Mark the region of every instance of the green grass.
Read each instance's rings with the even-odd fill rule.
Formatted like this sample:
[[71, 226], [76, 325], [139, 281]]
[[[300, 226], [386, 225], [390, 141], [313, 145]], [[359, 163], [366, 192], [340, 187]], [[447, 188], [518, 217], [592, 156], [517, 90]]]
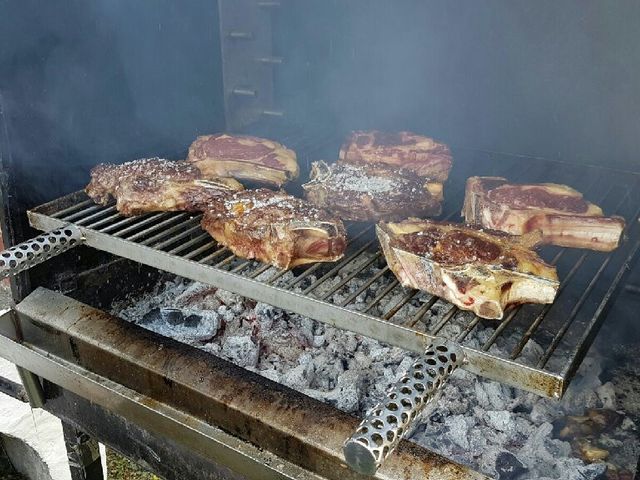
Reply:
[[115, 452], [113, 450], [107, 449], [107, 464], [108, 480], [159, 480], [159, 477], [146, 471], [131, 461]]

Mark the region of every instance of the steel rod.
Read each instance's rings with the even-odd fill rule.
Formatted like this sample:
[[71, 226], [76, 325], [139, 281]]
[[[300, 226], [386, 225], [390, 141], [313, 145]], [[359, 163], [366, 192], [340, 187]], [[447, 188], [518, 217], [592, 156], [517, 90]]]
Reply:
[[88, 228], [97, 229], [97, 227], [107, 224], [122, 217], [119, 212], [114, 214], [87, 225], [84, 225], [85, 228]]
[[138, 224], [147, 219], [153, 217], [158, 214], [144, 214], [146, 215], [137, 216], [125, 217], [121, 220], [98, 230], [103, 233], [108, 233], [112, 232], [120, 227], [125, 226], [131, 224]]
[[374, 241], [368, 242], [358, 249], [345, 259], [339, 262], [336, 266], [332, 268], [303, 291], [303, 294], [308, 294], [317, 288], [323, 283], [330, 278], [333, 278], [337, 272], [344, 268], [361, 255], [372, 245], [373, 245]]
[[[543, 320], [545, 319], [548, 312], [554, 304], [546, 304], [529, 327], [518, 344], [512, 352], [510, 357], [512, 360], [518, 357], [526, 344], [531, 338]], [[588, 253], [584, 252], [565, 277], [564, 282], [568, 283], [586, 259]]]
[[215, 264], [216, 269], [217, 268], [220, 268], [227, 265], [233, 261], [233, 260], [237, 259], [236, 255], [230, 255], [230, 256]]
[[372, 302], [368, 304], [364, 311], [364, 313], [368, 312], [375, 306], [388, 294], [399, 285], [398, 279], [394, 279], [391, 284], [390, 284], [377, 296], [376, 296]]
[[181, 232], [177, 235], [173, 237], [156, 244], [149, 245], [156, 249], [160, 250], [181, 240], [187, 238], [192, 234], [201, 231], [201, 226], [198, 224]]
[[[121, 237], [131, 232], [141, 228], [163, 218], [166, 218], [172, 215], [169, 213], [156, 213], [141, 220], [136, 217], [130, 217], [118, 223], [122, 223], [128, 220], [133, 224], [117, 232], [111, 234], [116, 237]], [[113, 225], [101, 230], [102, 233], [109, 233], [115, 228], [113, 228], [116, 224]]]
[[327, 298], [345, 285], [349, 281], [362, 272], [381, 257], [382, 253], [379, 251], [374, 255], [370, 257], [368, 261], [367, 261], [359, 268], [343, 278], [343, 280], [333, 287], [319, 298], [323, 300]]
[[230, 271], [233, 273], [238, 273], [244, 269], [248, 266], [254, 261], [251, 260], [246, 260], [240, 264], [232, 269]]
[[66, 208], [58, 211], [50, 215], [54, 218], [61, 218], [86, 206], [93, 205], [95, 204], [93, 200], [86, 200]]
[[[187, 219], [180, 223], [158, 233], [148, 238], [143, 241], [139, 242], [141, 245], [150, 246], [167, 237], [193, 224], [199, 222], [199, 218], [195, 217], [196, 218]], [[154, 248], [158, 248], [156, 245]]]
[[423, 304], [410, 321], [407, 325], [409, 328], [413, 328], [423, 317], [430, 309], [440, 298], [434, 295], [427, 301]]
[[366, 282], [355, 292], [345, 299], [340, 305], [342, 307], [346, 306], [354, 300], [357, 296], [361, 294], [369, 288], [371, 284], [372, 284], [390, 270], [387, 265], [383, 269], [373, 276]]
[[433, 329], [429, 334], [436, 336], [440, 331], [452, 318], [460, 309], [456, 306], [454, 304], [441, 320]]
[[272, 265], [268, 264], [263, 264], [257, 269], [249, 275], [249, 278], [254, 279], [269, 269], [273, 267]]
[[218, 245], [216, 241], [211, 241], [207, 243], [188, 253], [189, 254], [182, 255], [182, 257], [187, 259], [191, 259], [202, 253], [206, 252], [206, 251], [216, 247]]
[[226, 247], [222, 247], [203, 258], [198, 261], [198, 263], [200, 263], [207, 264], [209, 261], [214, 259], [226, 253], [230, 253], [230, 250]]
[[124, 236], [121, 231], [116, 237], [121, 237], [129, 241], [136, 241], [141, 238], [149, 234], [161, 229], [178, 221], [188, 217], [188, 214], [178, 214], [151, 226], [130, 236]]
[[554, 337], [551, 343], [538, 363], [538, 368], [543, 368], [546, 364], [551, 356], [554, 352], [564, 335], [575, 319], [578, 312], [590, 294], [597, 282], [600, 276], [610, 261], [611, 257], [607, 257], [601, 265], [583, 293], [569, 315], [568, 319], [558, 331]]
[[196, 237], [168, 251], [167, 253], [174, 254], [178, 254], [201, 242], [207, 239], [212, 237], [207, 233], [202, 233]]
[[93, 220], [117, 211], [115, 205], [114, 205], [106, 208], [100, 207], [98, 208], [102, 209], [88, 216], [73, 221], [73, 223], [79, 226], [82, 226]]
[[389, 320], [413, 298], [419, 291], [419, 290], [412, 289], [383, 316], [384, 320]]
[[81, 218], [88, 214], [90, 214], [95, 211], [100, 210], [106, 207], [102, 205], [98, 205], [92, 202], [94, 204], [89, 207], [85, 209], [79, 211], [75, 213], [62, 218], [63, 221], [70, 222], [74, 221], [78, 218]]

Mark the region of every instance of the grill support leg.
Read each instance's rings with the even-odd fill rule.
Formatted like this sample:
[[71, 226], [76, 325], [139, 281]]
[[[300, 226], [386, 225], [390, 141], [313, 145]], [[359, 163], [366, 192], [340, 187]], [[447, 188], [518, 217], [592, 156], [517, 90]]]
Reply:
[[62, 423], [64, 439], [68, 457], [72, 480], [104, 480], [103, 472], [99, 449], [98, 442], [87, 434], [65, 422]]

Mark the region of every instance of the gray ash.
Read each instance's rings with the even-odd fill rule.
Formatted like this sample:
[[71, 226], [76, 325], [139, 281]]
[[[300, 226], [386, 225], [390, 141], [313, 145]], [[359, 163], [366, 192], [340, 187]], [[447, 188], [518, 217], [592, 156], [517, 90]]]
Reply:
[[[386, 389], [414, 362], [412, 354], [351, 332], [340, 330], [310, 319], [206, 285], [177, 279], [158, 286], [155, 291], [130, 303], [116, 306], [113, 312], [124, 319], [209, 352], [345, 411], [361, 415], [383, 398]], [[599, 479], [608, 468], [633, 472], [640, 451], [635, 418], [627, 416], [614, 428], [596, 438], [600, 446], [609, 446], [606, 462], [587, 463], [579, 457], [575, 442], [558, 438], [557, 426], [570, 416], [582, 417], [589, 408], [618, 409], [624, 404], [614, 383], [601, 381], [600, 357], [592, 354], [585, 361], [562, 401], [549, 400], [458, 370], [444, 388], [437, 408], [414, 431], [411, 440], [429, 449], [494, 477], [505, 479]], [[360, 311], [379, 294], [385, 283], [377, 280], [363, 291], [349, 307]], [[328, 297], [336, 304], [358, 291], [366, 282], [356, 277]], [[380, 316], [403, 299], [407, 292], [397, 289], [369, 312]], [[447, 336], [459, 334], [468, 323], [467, 312], [458, 312], [440, 333]], [[479, 326], [464, 344], [479, 348], [489, 337], [494, 329]], [[403, 306], [398, 314], [410, 320], [423, 304], [419, 294]], [[449, 304], [437, 301], [431, 309], [430, 326], [438, 323], [451, 308]], [[320, 297], [331, 291], [349, 272], [342, 273], [322, 284], [314, 293]], [[531, 340], [523, 352], [524, 362], [539, 357], [540, 347]], [[516, 340], [507, 338], [492, 345], [490, 352], [505, 354]], [[313, 274], [295, 286], [294, 290], [303, 291], [317, 279]], [[295, 277], [289, 271], [277, 283], [284, 286]], [[365, 278], [370, 278], [381, 270], [374, 265], [367, 270]], [[258, 279], [269, 277], [274, 272], [266, 270]]]

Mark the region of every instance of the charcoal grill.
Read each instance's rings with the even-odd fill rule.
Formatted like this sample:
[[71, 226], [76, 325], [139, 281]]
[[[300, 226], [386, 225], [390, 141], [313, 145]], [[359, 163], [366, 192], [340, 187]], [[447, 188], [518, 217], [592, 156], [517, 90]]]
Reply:
[[[461, 313], [458, 308], [437, 297], [402, 287], [386, 266], [367, 278], [367, 267], [385, 262], [372, 233], [372, 224], [349, 224], [350, 244], [343, 260], [332, 264], [317, 264], [296, 270], [292, 279], [276, 268], [236, 257], [225, 247], [218, 245], [200, 226], [201, 216], [182, 213], [156, 213], [133, 217], [122, 217], [113, 205], [97, 206], [82, 192], [76, 192], [28, 211], [30, 224], [40, 230], [74, 237], [72, 242], [81, 241], [88, 246], [167, 272], [217, 287], [303, 315], [336, 327], [352, 331], [419, 354], [434, 342], [448, 341], [448, 349], [460, 358], [455, 363], [474, 373], [550, 398], [561, 398], [599, 328], [605, 312], [626, 272], [640, 250], [640, 239], [637, 219], [640, 214], [639, 177], [625, 172], [607, 171], [594, 167], [585, 169], [579, 185], [574, 185], [610, 213], [623, 216], [629, 220], [622, 246], [610, 254], [548, 247], [542, 254], [558, 268], [562, 284], [555, 302], [550, 305], [526, 305], [511, 308], [501, 321], [487, 321], [471, 315], [462, 332], [448, 339], [445, 326]], [[574, 177], [573, 167], [559, 162], [460, 149], [454, 151], [456, 162], [445, 193], [446, 205], [442, 219], [457, 220], [463, 196], [464, 180], [471, 174], [504, 176], [513, 180], [542, 181], [553, 171], [553, 181], [563, 183]], [[391, 443], [375, 445], [361, 435], [375, 419], [368, 417], [345, 447], [345, 454], [350, 465], [362, 473], [373, 474], [415, 420], [415, 412], [410, 412], [389, 436]], [[381, 292], [367, 304], [354, 308], [356, 298], [375, 281], [384, 283]], [[481, 323], [493, 327], [493, 334], [481, 345], [470, 346], [471, 332]], [[425, 395], [433, 396], [451, 371], [439, 373], [435, 371]], [[544, 347], [534, 358], [522, 354], [531, 338]], [[511, 352], [509, 357], [493, 353], [491, 346], [498, 341], [506, 342]], [[373, 310], [394, 292], [402, 295], [376, 316]], [[437, 303], [448, 311], [439, 321], [431, 321], [431, 310]], [[410, 316], [402, 314], [411, 301], [418, 304], [418, 310]], [[357, 277], [364, 281], [355, 291], [349, 290], [349, 282]], [[314, 153], [299, 149], [306, 164], [313, 159]], [[347, 296], [336, 302], [333, 295], [345, 290]], [[330, 280], [341, 274], [337, 283]], [[21, 252], [20, 245], [12, 250]]]
[[[29, 401], [58, 415], [64, 421], [66, 438], [89, 433], [168, 478], [258, 478], [359, 479], [363, 476], [347, 468], [343, 447], [346, 439], [377, 442], [369, 428], [380, 424], [375, 410], [359, 424], [359, 420], [221, 360], [111, 317], [100, 310], [121, 294], [152, 286], [164, 272], [213, 285], [418, 354], [411, 374], [432, 376], [422, 359], [442, 346], [450, 356], [438, 361], [444, 372], [455, 367], [549, 398], [562, 398], [640, 251], [640, 174], [585, 163], [608, 163], [635, 170], [634, 102], [623, 96], [631, 80], [617, 52], [611, 61], [598, 46], [584, 56], [581, 27], [598, 32], [582, 5], [562, 11], [543, 9], [526, 12], [527, 27], [511, 31], [515, 6], [479, 7], [467, 18], [434, 2], [370, 2], [364, 9], [360, 3], [221, 0], [214, 3], [196, 0], [177, 7], [160, 2], [152, 16], [140, 5], [121, 15], [109, 1], [79, 7], [41, 7], [47, 28], [36, 48], [23, 37], [30, 28], [2, 28], [19, 47], [9, 61], [11, 76], [0, 87], [7, 88], [16, 123], [13, 130], [3, 123], [4, 105], [0, 96], [0, 144], [3, 232], [8, 243], [19, 243], [29, 237], [24, 219], [43, 235], [33, 243], [15, 246], [0, 262], [0, 278], [30, 268], [13, 283], [16, 308], [0, 313], [0, 353], [18, 365]], [[621, 247], [611, 253], [544, 247], [542, 257], [557, 266], [562, 285], [554, 304], [514, 306], [501, 321], [486, 321], [426, 293], [404, 289], [386, 266], [371, 225], [349, 224], [349, 250], [340, 262], [297, 268], [292, 275], [237, 257], [202, 231], [198, 214], [162, 213], [123, 218], [112, 205], [95, 206], [82, 191], [60, 196], [81, 187], [91, 166], [154, 154], [180, 159], [194, 135], [226, 130], [276, 139], [297, 151], [304, 180], [311, 161], [335, 159], [340, 143], [350, 129], [406, 129], [468, 144], [452, 146], [454, 162], [441, 219], [458, 221], [468, 175], [501, 175], [515, 182], [555, 181], [573, 186], [608, 213], [626, 217], [627, 227]], [[481, 478], [479, 474], [399, 438], [397, 424], [374, 456], [350, 441], [347, 447], [376, 478]], [[467, 145], [540, 153], [536, 157], [467, 148]], [[101, 26], [93, 31], [58, 28], [69, 23]], [[19, 385], [2, 383], [0, 389], [25, 397]], [[432, 391], [419, 392], [422, 404], [436, 405]], [[375, 284], [378, 294], [366, 304], [359, 299]], [[580, 166], [549, 159], [559, 157], [578, 159], [587, 157]], [[549, 73], [544, 82], [520, 83], [526, 78], [541, 79], [540, 72]], [[504, 54], [504, 47], [524, 49], [516, 56]], [[414, 404], [403, 412], [409, 417], [420, 414]], [[68, 71], [76, 72], [83, 82], [68, 81]], [[476, 330], [492, 331], [478, 344]], [[608, 89], [594, 72], [607, 72]], [[211, 44], [214, 55], [198, 55]], [[623, 36], [620, 45], [639, 44]], [[300, 185], [293, 185], [290, 192], [301, 195]], [[398, 442], [398, 449], [378, 468]], [[56, 44], [53, 54], [42, 47]], [[68, 452], [83, 450], [74, 443]], [[74, 457], [74, 468], [85, 462]]]
[[[127, 218], [120, 216], [113, 205], [97, 206], [82, 192], [77, 192], [28, 211], [31, 226], [44, 231], [59, 229], [71, 224], [79, 228], [88, 246], [285, 309], [343, 329], [347, 329], [419, 354], [460, 311], [456, 306], [449, 306], [447, 314], [436, 325], [429, 321], [431, 307], [444, 300], [412, 290], [404, 290], [387, 267], [364, 282], [360, 288], [337, 305], [330, 298], [374, 262], [385, 262], [372, 233], [373, 225], [349, 224], [350, 246], [343, 259], [335, 264], [317, 264], [297, 272], [294, 278], [284, 283], [280, 281], [285, 272], [266, 265], [255, 268], [255, 262], [237, 258], [227, 248], [218, 246], [200, 226], [200, 217], [182, 213], [160, 213]], [[458, 221], [463, 197], [464, 179], [471, 174], [504, 176], [514, 180], [541, 181], [552, 174], [554, 181], [571, 183], [608, 213], [624, 216], [628, 221], [625, 240], [620, 248], [610, 254], [549, 247], [542, 255], [558, 268], [562, 284], [554, 304], [542, 306], [528, 305], [511, 309], [502, 321], [485, 321], [477, 317], [471, 319], [461, 334], [451, 340], [459, 344], [469, 361], [463, 367], [470, 371], [540, 395], [555, 398], [561, 397], [596, 334], [606, 308], [640, 246], [637, 218], [640, 213], [640, 177], [623, 172], [605, 171], [598, 167], [586, 168], [576, 185], [574, 166], [540, 159], [521, 158], [500, 154], [454, 150], [455, 166], [446, 188], [443, 219]], [[480, 322], [495, 326], [494, 334], [479, 348], [473, 348], [464, 342]], [[384, 282], [385, 286], [381, 293], [360, 311], [350, 309], [356, 297], [367, 289], [374, 281]], [[508, 357], [491, 354], [491, 345], [515, 331], [520, 331]], [[532, 337], [546, 347], [535, 361], [521, 359], [523, 350]], [[371, 311], [386, 298], [401, 290], [406, 293], [380, 316]], [[419, 311], [409, 319], [402, 315], [403, 307], [414, 299], [422, 302]], [[340, 282], [322, 291], [322, 286], [340, 272], [348, 272]], [[309, 284], [303, 282], [313, 273], [315, 280]], [[545, 339], [535, 336], [544, 328]], [[293, 290], [303, 284], [302, 294]]]

